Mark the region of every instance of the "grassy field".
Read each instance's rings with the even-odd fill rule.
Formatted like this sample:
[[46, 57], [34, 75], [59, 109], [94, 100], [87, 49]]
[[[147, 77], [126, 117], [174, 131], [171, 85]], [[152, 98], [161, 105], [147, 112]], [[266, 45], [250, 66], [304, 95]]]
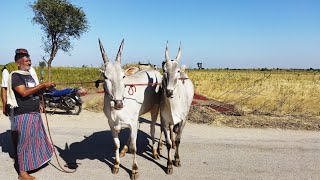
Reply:
[[[57, 88], [72, 87], [77, 87], [94, 88], [94, 83], [85, 83], [87, 82], [92, 82], [96, 80], [101, 79], [101, 76], [99, 71], [98, 68], [84, 68], [64, 67], [53, 67], [51, 72], [52, 76], [52, 81], [53, 81], [58, 84]], [[40, 68], [36, 67], [35, 68], [39, 79], [39, 81], [41, 77], [40, 72]], [[43, 81], [47, 81], [47, 70], [45, 67], [44, 72], [44, 77]], [[0, 74], [0, 78], [2, 79], [2, 74]], [[1, 67], [0, 65], [0, 69], [2, 69]]]
[[[253, 70], [187, 70], [187, 73], [194, 83], [196, 92], [203, 95], [226, 104], [233, 104], [242, 111], [246, 113], [251, 113], [267, 115], [295, 115], [320, 116], [320, 72], [316, 71], [300, 71], [278, 70], [267, 71]], [[52, 70], [52, 80], [58, 84], [58, 90], [67, 87], [83, 87], [89, 90], [95, 90], [93, 81], [97, 80], [102, 78], [97, 68], [80, 68], [54, 67]], [[40, 68], [35, 68], [40, 78]], [[48, 76], [45, 73], [44, 77]]]
[[[83, 87], [89, 89], [95, 89], [93, 81], [95, 81], [102, 78], [98, 69], [99, 68], [79, 68], [59, 67], [54, 67], [51, 72], [52, 76], [52, 81], [53, 81], [57, 84], [57, 88], [62, 89], [60, 88], [69, 87]], [[40, 69], [36, 67], [36, 72], [37, 72], [39, 79], [40, 77]], [[45, 68], [44, 81], [47, 81], [47, 77], [46, 70]]]

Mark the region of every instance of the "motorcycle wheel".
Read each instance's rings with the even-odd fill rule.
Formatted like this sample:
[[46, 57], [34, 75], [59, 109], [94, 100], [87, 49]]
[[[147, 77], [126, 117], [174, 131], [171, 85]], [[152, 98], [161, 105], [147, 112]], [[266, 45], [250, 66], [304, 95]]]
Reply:
[[68, 111], [69, 114], [75, 115], [79, 115], [82, 110], [82, 106], [80, 105], [76, 105], [74, 108], [74, 109]]

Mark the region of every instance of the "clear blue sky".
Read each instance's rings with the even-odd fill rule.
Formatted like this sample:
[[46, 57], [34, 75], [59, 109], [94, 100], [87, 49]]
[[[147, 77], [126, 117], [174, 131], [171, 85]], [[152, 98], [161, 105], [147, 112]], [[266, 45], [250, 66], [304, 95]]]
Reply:
[[[97, 39], [101, 38], [110, 60], [114, 60], [120, 42], [124, 37], [125, 41], [122, 63], [139, 62], [150, 62], [159, 66], [164, 59], [166, 41], [169, 40], [169, 53], [171, 58], [175, 58], [180, 40], [182, 44], [182, 53], [181, 64], [194, 68], [197, 62], [202, 62], [205, 68], [309, 68], [320, 68], [320, 0], [182, 0], [178, 1], [170, 0], [153, 1], [149, 0], [125, 0], [121, 1], [101, 0], [72, 0], [71, 2], [77, 6], [82, 7], [87, 16], [90, 27], [89, 31], [82, 36], [80, 40], [73, 40], [74, 49], [69, 54], [59, 51], [52, 64], [54, 66], [77, 66], [88, 65], [98, 67], [102, 62]], [[12, 61], [15, 49], [21, 47], [28, 49], [34, 64], [37, 65], [44, 53], [41, 47], [43, 33], [38, 25], [32, 24], [31, 20], [34, 14], [28, 4], [35, 1], [25, 0], [3, 0], [0, 7], [1, 26], [0, 41], [0, 64], [4, 64], [8, 61]]]

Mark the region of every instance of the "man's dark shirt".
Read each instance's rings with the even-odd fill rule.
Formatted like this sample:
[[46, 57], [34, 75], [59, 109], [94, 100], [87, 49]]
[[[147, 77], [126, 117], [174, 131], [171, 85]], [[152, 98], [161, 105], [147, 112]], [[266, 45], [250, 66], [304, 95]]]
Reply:
[[15, 74], [12, 74], [12, 87], [13, 91], [14, 91], [18, 106], [17, 108], [14, 108], [14, 114], [15, 116], [18, 115], [33, 112], [40, 112], [39, 105], [40, 107], [40, 101], [39, 96], [35, 95], [31, 95], [24, 97], [23, 97], [18, 93], [14, 90], [14, 88], [21, 85], [25, 85], [26, 88], [36, 87], [36, 84], [34, 80], [31, 75], [22, 75], [17, 73], [13, 73]]

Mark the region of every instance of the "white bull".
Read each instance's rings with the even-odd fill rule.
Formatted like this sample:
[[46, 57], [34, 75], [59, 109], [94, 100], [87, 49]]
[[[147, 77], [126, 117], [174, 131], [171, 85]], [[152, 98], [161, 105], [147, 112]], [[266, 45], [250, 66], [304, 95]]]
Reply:
[[109, 62], [101, 42], [99, 41], [100, 48], [104, 62], [104, 70], [100, 70], [104, 78], [104, 113], [107, 118], [114, 139], [115, 147], [115, 159], [114, 166], [112, 170], [114, 174], [118, 173], [120, 164], [120, 156], [123, 157], [128, 150], [128, 146], [125, 145], [123, 149], [119, 155], [120, 141], [118, 135], [119, 131], [123, 128], [130, 128], [131, 132], [130, 138], [128, 140], [130, 143], [129, 148], [133, 155], [133, 161], [131, 179], [136, 179], [138, 175], [138, 167], [136, 159], [136, 151], [137, 149], [136, 144], [139, 121], [138, 123], [139, 116], [150, 111], [152, 119], [150, 132], [153, 143], [153, 154], [155, 158], [159, 157], [156, 149], [154, 137], [155, 125], [159, 111], [160, 91], [161, 91], [160, 86], [162, 79], [161, 75], [158, 71], [150, 69], [139, 71], [130, 76], [126, 76], [123, 69], [121, 67], [121, 57], [123, 46], [123, 40], [120, 46], [117, 56], [114, 63]]
[[[194, 87], [192, 82], [179, 66], [179, 62], [181, 54], [181, 45], [179, 48], [177, 56], [175, 60], [171, 60], [168, 55], [168, 45], [167, 43], [165, 55], [165, 60], [162, 65], [164, 73], [163, 75], [162, 86], [163, 89], [161, 94], [160, 109], [161, 122], [162, 130], [165, 135], [168, 153], [167, 166], [166, 174], [173, 174], [172, 160], [170, 152], [172, 147], [176, 146], [174, 166], [181, 166], [179, 154], [179, 148], [182, 132], [185, 125], [190, 108], [193, 99], [194, 91]], [[173, 132], [177, 133], [175, 139]], [[161, 140], [158, 142], [161, 143]]]

